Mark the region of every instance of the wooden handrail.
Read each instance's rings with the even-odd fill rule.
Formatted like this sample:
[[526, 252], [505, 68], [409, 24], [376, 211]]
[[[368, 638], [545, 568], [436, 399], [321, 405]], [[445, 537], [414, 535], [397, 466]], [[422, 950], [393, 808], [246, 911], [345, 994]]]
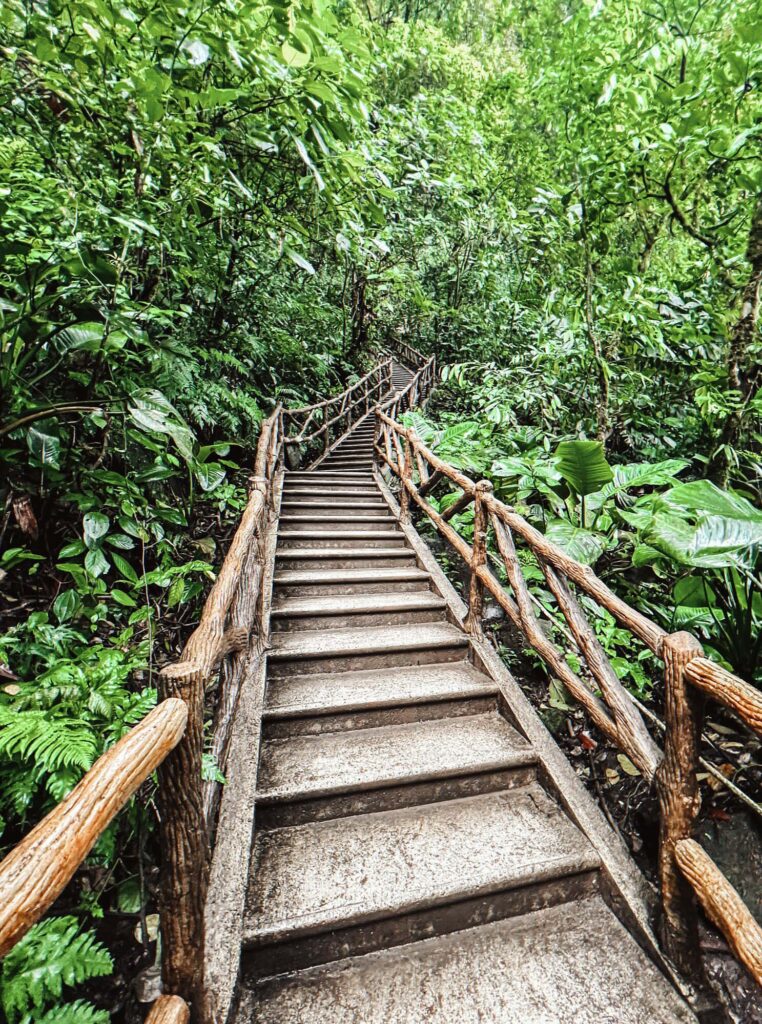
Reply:
[[[695, 901], [689, 895], [694, 890], [702, 906], [758, 981], [762, 972], [762, 932], [726, 879], [692, 838], [700, 803], [696, 778], [701, 717], [701, 696], [708, 696], [732, 709], [749, 728], [762, 735], [762, 695], [753, 687], [704, 657], [699, 643], [688, 633], [671, 634], [613, 593], [593, 571], [558, 548], [513, 509], [492, 495], [488, 481], [476, 482], [438, 457], [415, 434], [388, 414], [390, 403], [376, 410], [375, 458], [400, 481], [400, 520], [405, 519], [411, 503], [419, 507], [470, 568], [468, 611], [463, 625], [471, 633], [481, 633], [482, 590], [486, 588], [554, 674], [586, 710], [597, 727], [634, 762], [646, 779], [657, 786], [661, 811], [660, 874], [663, 917], [662, 936], [667, 953], [687, 976], [697, 981]], [[608, 611], [665, 663], [665, 748], [663, 754], [650, 735], [630, 694], [619, 680], [571, 587], [570, 582]], [[540, 626], [512, 537], [520, 537], [535, 557], [567, 626], [566, 635], [575, 644], [595, 687], [571, 668], [563, 651]], [[511, 594], [492, 572], [485, 558], [485, 535], [491, 527]], [[469, 545], [448, 521], [475, 501], [474, 540]], [[462, 493], [444, 512], [437, 511], [427, 497], [445, 480]]]
[[736, 956], [747, 968], [758, 985], [762, 985], [762, 929], [757, 922], [737, 892], [711, 858], [694, 839], [683, 839], [676, 844], [675, 855], [679, 868], [695, 892], [707, 916], [724, 935]]
[[288, 418], [293, 418], [300, 414], [333, 405], [338, 403], [358, 389], [367, 381], [385, 367], [390, 367], [392, 362], [391, 357], [384, 361], [375, 367], [359, 380], [337, 395], [328, 398], [313, 404], [305, 406], [285, 409], [283, 414]]
[[181, 700], [167, 700], [160, 704], [99, 758], [68, 796], [34, 827], [0, 864], [0, 956], [4, 955], [46, 911], [59, 896], [102, 833], [135, 792], [180, 741], [186, 727], [187, 709]]
[[180, 996], [160, 996], [152, 1005], [144, 1024], [187, 1024], [190, 1020], [190, 1010], [188, 1004]]
[[[367, 413], [372, 410], [371, 398], [391, 383], [391, 360], [386, 360], [339, 396], [300, 410], [284, 410], [279, 405], [262, 425], [256, 451], [250, 497], [199, 620], [178, 661], [163, 668], [159, 675], [160, 703], [92, 766], [72, 792], [21, 841], [0, 864], [0, 956], [7, 952], [46, 911], [63, 890], [105, 829], [151, 772], [158, 769], [162, 868], [160, 900], [163, 957], [162, 974], [166, 994], [149, 1011], [150, 1024], [187, 1024], [190, 1001], [199, 1020], [205, 1019], [206, 1003], [203, 987], [204, 937], [203, 916], [208, 876], [211, 819], [214, 805], [201, 780], [205, 689], [225, 656], [241, 654], [248, 647], [250, 630], [256, 617], [263, 576], [257, 548], [272, 508], [274, 481], [282, 465], [285, 442], [284, 422], [306, 412], [340, 406], [341, 414], [324, 423], [317, 433], [324, 433], [365, 401]], [[240, 656], [221, 693], [211, 749], [224, 758], [245, 662]], [[365, 386], [365, 391], [356, 402], [348, 400]]]

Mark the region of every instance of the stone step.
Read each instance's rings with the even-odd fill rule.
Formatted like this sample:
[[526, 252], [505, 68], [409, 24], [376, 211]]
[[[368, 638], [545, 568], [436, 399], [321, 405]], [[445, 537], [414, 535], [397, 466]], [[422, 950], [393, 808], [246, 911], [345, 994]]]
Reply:
[[280, 566], [287, 565], [294, 570], [333, 569], [353, 569], [377, 567], [388, 567], [391, 561], [396, 566], [412, 566], [416, 564], [414, 554], [411, 549], [401, 546], [383, 548], [363, 546], [351, 547], [319, 547], [314, 545], [309, 548], [279, 548], [276, 552], [276, 569]]
[[280, 529], [278, 533], [278, 554], [283, 550], [297, 549], [302, 547], [311, 548], [326, 547], [336, 549], [347, 547], [353, 548], [363, 545], [366, 549], [402, 547], [406, 545], [406, 537], [399, 529], [338, 529], [334, 528], [325, 529], [299, 530]]
[[359, 484], [366, 486], [373, 481], [371, 469], [362, 472], [338, 469], [334, 470], [318, 468], [310, 471], [293, 471], [284, 477], [284, 487], [289, 487], [295, 483], [302, 485], [306, 483], [310, 484], [321, 485], [328, 483], [333, 484]]
[[[590, 844], [536, 782], [516, 789], [398, 809], [330, 819], [281, 828], [258, 830], [252, 850], [250, 885], [244, 920], [244, 946], [271, 947], [268, 955], [258, 954], [255, 971], [283, 970], [367, 951], [379, 943], [394, 944], [394, 934], [408, 938], [465, 927], [481, 914], [504, 917], [538, 905], [586, 891], [580, 878], [598, 870], [600, 860]], [[552, 884], [565, 879], [575, 884], [558, 887]]]
[[260, 825], [291, 825], [308, 821], [456, 798], [508, 788], [530, 782], [537, 755], [495, 709], [491, 712], [350, 730], [267, 739], [263, 746], [257, 796], [258, 808], [267, 808], [266, 818], [259, 817]]
[[277, 631], [352, 627], [361, 628], [369, 626], [399, 623], [435, 621], [443, 619], [446, 606], [444, 600], [430, 591], [403, 593], [388, 591], [378, 594], [343, 595], [308, 597], [284, 597], [277, 594], [271, 614], [272, 630]]
[[445, 647], [463, 649], [468, 646], [467, 637], [460, 629], [448, 622], [421, 625], [362, 628], [343, 628], [318, 632], [308, 631], [274, 635], [268, 657], [270, 661], [335, 658], [357, 655], [382, 655], [388, 652], [408, 652]]
[[330, 518], [337, 514], [350, 516], [355, 523], [360, 518], [372, 518], [385, 514], [383, 518], [388, 518], [390, 511], [388, 507], [382, 500], [372, 501], [365, 499], [359, 499], [355, 502], [339, 499], [335, 501], [315, 500], [305, 499], [301, 501], [284, 500], [281, 505], [281, 520], [291, 515]]
[[278, 570], [274, 579], [276, 594], [286, 597], [352, 594], [386, 593], [392, 584], [398, 593], [429, 590], [429, 575], [416, 567], [401, 567], [384, 567], [333, 569], [322, 568], [309, 571]]
[[323, 498], [328, 499], [332, 497], [339, 498], [343, 501], [350, 501], [356, 498], [362, 501], [379, 498], [380, 493], [375, 484], [368, 486], [352, 485], [354, 486], [336, 485], [328, 487], [323, 484], [313, 487], [301, 484], [283, 490], [283, 501], [296, 501], [306, 498], [318, 499]]
[[351, 672], [304, 675], [298, 673], [285, 676], [268, 688], [264, 716], [271, 731], [279, 722], [281, 731], [350, 727], [371, 722], [403, 721], [411, 708], [415, 711], [415, 718], [435, 716], [440, 705], [450, 711], [450, 706], [494, 698], [498, 691], [495, 683], [466, 660], [455, 662]]
[[558, 905], [462, 931], [308, 969], [288, 977], [270, 978], [244, 991], [235, 1024], [411, 1024], [696, 1024], [696, 1019], [679, 996], [598, 895], [593, 895], [570, 906]]
[[354, 526], [355, 530], [376, 531], [382, 528], [377, 524], [388, 525], [396, 525], [396, 521], [389, 510], [385, 514], [371, 513], [361, 516], [341, 510], [334, 510], [334, 516], [308, 514], [306, 509], [295, 514], [289, 510], [284, 514], [282, 509], [280, 524], [282, 528], [290, 532], [301, 531], [326, 531], [347, 529]]

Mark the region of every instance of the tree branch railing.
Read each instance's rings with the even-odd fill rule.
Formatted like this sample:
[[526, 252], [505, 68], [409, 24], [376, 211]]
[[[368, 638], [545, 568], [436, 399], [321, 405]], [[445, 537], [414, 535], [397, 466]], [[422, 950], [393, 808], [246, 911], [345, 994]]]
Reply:
[[282, 410], [280, 405], [262, 425], [258, 442], [249, 500], [196, 628], [185, 645], [180, 661], [164, 667], [159, 675], [159, 705], [96, 761], [70, 794], [31, 831], [0, 864], [0, 956], [4, 955], [54, 903], [108, 825], [154, 771], [158, 771], [159, 832], [162, 855], [160, 900], [162, 943], [162, 976], [166, 997], [159, 1000], [149, 1015], [152, 1024], [183, 1023], [189, 1019], [189, 1003], [197, 1021], [203, 1022], [206, 1014], [203, 987], [204, 935], [203, 917], [209, 870], [211, 824], [215, 805], [215, 784], [202, 782], [205, 694], [224, 660], [211, 746], [223, 769], [252, 626], [256, 621], [262, 578], [262, 566], [258, 548], [272, 506], [274, 478], [283, 460]]
[[[733, 710], [748, 728], [762, 736], [762, 693], [704, 657], [700, 643], [687, 632], [671, 634], [613, 593], [589, 566], [582, 565], [548, 540], [512, 508], [495, 497], [489, 481], [474, 481], [427, 449], [414, 432], [392, 416], [390, 410], [406, 411], [397, 400], [377, 409], [374, 454], [379, 466], [398, 480], [401, 522], [409, 521], [411, 507], [418, 507], [461, 557], [469, 569], [468, 610], [463, 625], [474, 636], [482, 635], [484, 593], [488, 592], [606, 738], [621, 750], [657, 790], [660, 808], [660, 843], [659, 862], [662, 944], [666, 954], [689, 980], [698, 981], [696, 898], [757, 982], [762, 984], [762, 931], [732, 886], [693, 838], [700, 802], [697, 778], [700, 732], [704, 701], [707, 696]], [[585, 601], [604, 609], [664, 663], [666, 727], [663, 752], [652, 738], [631, 695], [618, 678], [585, 612]], [[523, 568], [528, 558], [541, 572], [574, 644], [581, 670], [539, 623]], [[474, 539], [469, 543], [450, 523], [452, 517], [474, 503]], [[442, 512], [428, 500], [437, 487], [446, 483], [462, 493]], [[493, 573], [486, 552], [491, 531], [505, 583]]]
[[410, 369], [417, 371], [427, 362], [427, 357], [421, 353], [412, 346], [400, 339], [394, 339], [391, 343], [392, 348], [402, 363]]
[[[159, 898], [164, 993], [149, 1012], [148, 1024], [186, 1024], [192, 1018], [198, 1024], [208, 1024], [209, 1008], [204, 986], [204, 915], [219, 783], [203, 781], [204, 720], [208, 693], [219, 678], [211, 741], [216, 764], [224, 772], [234, 719], [249, 655], [260, 657], [267, 645], [262, 618], [264, 567], [262, 541], [274, 507], [276, 477], [282, 468], [286, 446], [324, 437], [324, 447], [337, 429], [349, 429], [392, 389], [390, 358], [341, 395], [302, 409], [284, 411], [280, 406], [263, 422], [257, 446], [248, 502], [195, 630], [187, 640], [179, 660], [159, 672], [159, 703], [147, 716], [99, 758], [73, 790], [0, 863], [0, 957], [9, 951], [57, 900], [108, 825], [155, 770], [158, 774], [159, 834], [162, 861]], [[322, 425], [309, 432], [317, 417], [323, 417]], [[297, 427], [297, 436], [285, 436], [286, 429]], [[416, 391], [408, 386], [406, 402]]]
[[326, 456], [332, 448], [358, 421], [369, 414], [382, 397], [388, 394], [392, 387], [392, 359], [388, 358], [339, 395], [311, 405], [283, 411], [284, 440], [285, 446], [306, 446], [307, 460], [316, 463]]

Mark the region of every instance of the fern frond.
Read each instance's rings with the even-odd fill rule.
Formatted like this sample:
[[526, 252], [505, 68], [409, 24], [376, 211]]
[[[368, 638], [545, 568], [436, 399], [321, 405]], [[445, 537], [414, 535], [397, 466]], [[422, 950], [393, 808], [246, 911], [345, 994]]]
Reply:
[[[12, 1024], [32, 1010], [43, 1008], [53, 1000], [59, 999], [64, 986], [80, 985], [90, 978], [111, 974], [113, 962], [106, 948], [96, 940], [91, 932], [81, 932], [76, 917], [68, 916], [46, 920], [35, 925], [7, 955], [2, 964], [2, 1003], [8, 1021]], [[63, 1021], [64, 1017], [49, 1017], [50, 1020]], [[67, 1007], [56, 1007], [56, 1012], [62, 1012]], [[81, 1024], [76, 1017], [69, 1017], [76, 1024]]]
[[49, 771], [55, 771], [61, 768], [78, 767], [84, 772], [91, 766], [98, 752], [98, 739], [87, 722], [77, 719], [60, 720], [48, 717], [47, 712], [28, 710], [12, 710], [7, 707], [0, 707], [0, 757], [27, 759]]
[[51, 1008], [41, 1016], [36, 1016], [27, 1015], [20, 1024], [109, 1024], [109, 1013], [105, 1010], [96, 1009], [92, 1004], [84, 1000], [76, 1000], [75, 1002], [59, 1005]]

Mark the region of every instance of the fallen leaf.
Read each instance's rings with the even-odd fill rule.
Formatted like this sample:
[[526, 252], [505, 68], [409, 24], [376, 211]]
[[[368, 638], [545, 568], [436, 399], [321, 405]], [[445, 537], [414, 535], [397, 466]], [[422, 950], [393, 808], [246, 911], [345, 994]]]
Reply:
[[611, 768], [607, 768], [605, 772], [606, 780], [610, 786], [616, 785], [617, 783], [621, 781], [621, 777], [617, 771]]
[[[735, 766], [729, 763], [725, 763], [717, 767], [719, 771], [725, 778], [731, 778], [735, 773]], [[713, 791], [716, 791], [722, 788], [722, 783], [713, 773], [707, 780], [708, 784]]]
[[37, 519], [35, 515], [29, 495], [24, 495], [13, 500], [12, 505], [14, 516], [21, 532], [33, 539], [37, 539], [39, 534]]
[[629, 776], [640, 776], [641, 772], [627, 756], [623, 754], [617, 755], [617, 760], [622, 770]]
[[582, 747], [587, 750], [593, 750], [597, 748], [597, 742], [586, 732], [583, 730], [576, 735]]

